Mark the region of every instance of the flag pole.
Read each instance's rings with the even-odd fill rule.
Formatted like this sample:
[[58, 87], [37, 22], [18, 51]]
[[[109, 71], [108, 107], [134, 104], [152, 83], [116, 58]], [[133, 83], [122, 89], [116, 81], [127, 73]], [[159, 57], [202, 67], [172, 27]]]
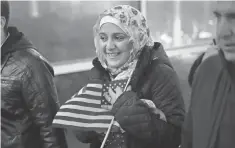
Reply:
[[[108, 129], [103, 141], [102, 142], [102, 143], [100, 148], [104, 148], [104, 146], [106, 142], [110, 132], [113, 124], [114, 122], [114, 115], [111, 121]], [[129, 77], [125, 87], [124, 90], [125, 92], [127, 89], [128, 85], [130, 82], [132, 75], [134, 71], [135, 70], [133, 70], [130, 77]]]
[[114, 121], [114, 117], [113, 117], [110, 124], [106, 134], [102, 143], [101, 147], [99, 148], [104, 148], [104, 146], [106, 142], [112, 127]]

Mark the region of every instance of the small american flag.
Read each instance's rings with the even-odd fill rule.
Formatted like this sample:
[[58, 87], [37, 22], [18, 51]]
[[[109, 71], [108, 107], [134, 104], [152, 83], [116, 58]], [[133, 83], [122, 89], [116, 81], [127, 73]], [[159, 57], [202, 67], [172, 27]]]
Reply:
[[104, 84], [99, 81], [94, 82], [90, 82], [81, 90], [70, 99], [66, 101], [64, 105], [62, 105], [54, 118], [53, 123], [53, 127], [62, 128], [66, 128], [84, 131], [95, 131], [99, 133], [103, 133], [106, 132], [109, 126], [112, 119], [113, 119], [113, 115], [111, 115], [110, 111], [107, 110], [102, 108], [101, 107], [102, 102], [106, 103], [100, 100], [104, 100], [103, 93], [106, 92], [108, 87], [110, 86], [114, 88], [117, 86], [125, 87], [125, 80], [122, 80], [122, 84], [119, 80], [117, 81], [113, 81], [109, 83]]

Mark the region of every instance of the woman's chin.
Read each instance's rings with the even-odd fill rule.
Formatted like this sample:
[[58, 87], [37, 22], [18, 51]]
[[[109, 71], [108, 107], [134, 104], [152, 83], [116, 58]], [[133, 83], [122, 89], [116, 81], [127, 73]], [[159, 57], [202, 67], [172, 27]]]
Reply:
[[109, 61], [108, 64], [109, 68], [116, 69], [117, 69], [123, 65], [119, 62], [117, 61]]
[[112, 69], [117, 69], [121, 66], [113, 64], [109, 64], [108, 67]]

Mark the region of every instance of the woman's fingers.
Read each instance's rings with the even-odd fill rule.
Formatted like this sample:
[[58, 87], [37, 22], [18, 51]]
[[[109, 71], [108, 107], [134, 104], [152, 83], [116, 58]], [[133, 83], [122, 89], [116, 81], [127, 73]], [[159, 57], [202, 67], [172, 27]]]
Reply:
[[110, 96], [113, 100], [115, 100], [116, 94], [111, 87], [108, 89], [108, 92]]
[[[112, 103], [112, 99], [110, 95], [107, 94], [109, 93], [104, 93], [104, 96], [106, 100], [112, 104], [111, 101]], [[112, 105], [101, 105], [101, 108], [108, 110], [111, 110], [112, 109]]]
[[118, 98], [123, 92], [122, 88], [118, 86], [117, 86], [115, 90], [116, 92], [116, 98]]
[[111, 103], [113, 99], [112, 98], [108, 93], [104, 93], [104, 96], [107, 101], [112, 104], [113, 103]]

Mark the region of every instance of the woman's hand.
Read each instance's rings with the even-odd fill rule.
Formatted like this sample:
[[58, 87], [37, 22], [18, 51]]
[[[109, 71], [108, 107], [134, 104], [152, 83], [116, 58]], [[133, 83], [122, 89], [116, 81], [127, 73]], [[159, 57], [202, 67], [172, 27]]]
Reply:
[[[111, 87], [109, 88], [107, 93], [104, 93], [104, 96], [107, 101], [111, 103], [111, 105], [101, 105], [101, 108], [108, 109], [106, 110], [111, 110], [113, 106], [113, 105], [116, 101], [118, 97], [119, 99], [119, 96], [123, 93], [123, 89], [120, 87], [118, 85], [114, 91]], [[127, 91], [131, 90], [131, 86], [128, 86], [127, 90], [125, 91]]]

